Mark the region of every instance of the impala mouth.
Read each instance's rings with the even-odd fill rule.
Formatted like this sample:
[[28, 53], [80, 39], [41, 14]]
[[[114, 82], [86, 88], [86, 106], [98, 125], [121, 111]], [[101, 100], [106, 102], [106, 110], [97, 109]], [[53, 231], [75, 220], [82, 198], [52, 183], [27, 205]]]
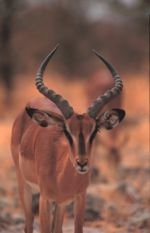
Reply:
[[88, 171], [88, 169], [82, 169], [78, 168], [76, 169], [79, 174], [86, 174]]

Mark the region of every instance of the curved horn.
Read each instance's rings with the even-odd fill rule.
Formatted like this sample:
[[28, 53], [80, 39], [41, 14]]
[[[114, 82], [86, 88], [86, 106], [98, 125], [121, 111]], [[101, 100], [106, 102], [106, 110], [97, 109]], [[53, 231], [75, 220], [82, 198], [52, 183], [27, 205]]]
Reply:
[[123, 86], [123, 83], [119, 75], [113, 66], [100, 55], [97, 51], [93, 50], [92, 50], [96, 55], [97, 56], [101, 59], [110, 71], [114, 79], [114, 87], [112, 89], [108, 90], [104, 93], [104, 95], [98, 97], [92, 104], [88, 109], [88, 114], [90, 117], [95, 119], [99, 113], [102, 108], [115, 97], [119, 95], [122, 90]]
[[49, 61], [52, 57], [56, 51], [59, 46], [59, 44], [56, 45], [56, 46], [47, 56], [42, 62], [38, 70], [35, 81], [36, 86], [39, 91], [40, 92], [45, 96], [55, 103], [57, 106], [61, 111], [66, 119], [70, 118], [73, 114], [74, 112], [73, 108], [69, 105], [68, 101], [64, 99], [61, 95], [56, 94], [54, 91], [49, 89], [44, 85], [43, 80], [43, 74], [47, 65]]

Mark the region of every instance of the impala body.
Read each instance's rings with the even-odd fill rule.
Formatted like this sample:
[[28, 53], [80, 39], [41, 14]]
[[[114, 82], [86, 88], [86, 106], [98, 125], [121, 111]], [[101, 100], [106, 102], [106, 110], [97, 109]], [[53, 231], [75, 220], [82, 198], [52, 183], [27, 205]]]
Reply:
[[[102, 96], [97, 98], [95, 102], [89, 107], [86, 113], [80, 114], [75, 113], [73, 109], [64, 98], [46, 87], [43, 82], [43, 73], [49, 60], [56, 51], [57, 46], [43, 61], [37, 73], [36, 80], [37, 89], [46, 97], [36, 98], [30, 101], [16, 119], [13, 126], [12, 133], [12, 141], [11, 145], [13, 158], [16, 167], [18, 182], [20, 197], [25, 215], [25, 233], [33, 233], [33, 224], [34, 216], [32, 212], [32, 194], [35, 192], [40, 192], [39, 210], [40, 224], [40, 229], [41, 233], [62, 233], [62, 227], [65, 205], [71, 200], [75, 200], [75, 210], [74, 214], [75, 220], [75, 233], [83, 233], [83, 227], [85, 204], [85, 194], [89, 183], [92, 160], [92, 145], [98, 131], [104, 128], [109, 130], [118, 125], [120, 121], [124, 118], [125, 114], [124, 110], [118, 109], [113, 109], [104, 113], [100, 114], [100, 110], [114, 97], [120, 94], [123, 85], [119, 76], [111, 64], [106, 61], [101, 55], [94, 51], [97, 56], [104, 62], [112, 74], [114, 79], [114, 87], [106, 92]], [[55, 203], [55, 208], [52, 212], [52, 203]]]

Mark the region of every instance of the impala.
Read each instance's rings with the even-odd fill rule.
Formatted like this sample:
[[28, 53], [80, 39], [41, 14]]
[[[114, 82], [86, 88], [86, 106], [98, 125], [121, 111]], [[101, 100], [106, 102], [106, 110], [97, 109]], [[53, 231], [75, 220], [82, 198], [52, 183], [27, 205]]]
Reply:
[[[93, 142], [96, 136], [97, 132], [104, 128], [109, 130], [118, 125], [125, 115], [124, 110], [118, 109], [113, 109], [100, 114], [102, 108], [115, 97], [119, 95], [123, 86], [122, 81], [112, 65], [106, 61], [97, 51], [93, 51], [105, 64], [110, 71], [114, 79], [114, 85], [111, 89], [106, 91], [102, 96], [98, 97], [92, 105], [88, 108], [86, 113], [81, 114], [75, 113], [73, 109], [64, 98], [46, 87], [43, 82], [43, 73], [50, 59], [53, 55], [58, 47], [58, 45], [44, 60], [41, 64], [37, 73], [36, 80], [36, 86], [39, 91], [44, 97], [40, 98], [36, 98], [29, 102], [15, 120], [12, 131], [12, 141], [11, 145], [13, 158], [16, 169], [18, 182], [20, 198], [25, 214], [25, 233], [33, 233], [33, 224], [34, 216], [32, 212], [32, 195], [34, 191], [40, 192], [39, 208], [40, 228], [40, 233], [62, 233], [63, 216], [66, 204], [71, 200], [75, 201], [74, 215], [75, 221], [75, 233], [83, 233], [83, 226], [85, 206], [85, 197], [90, 178], [92, 159], [91, 155]], [[55, 210], [52, 209], [53, 203], [55, 203]]]

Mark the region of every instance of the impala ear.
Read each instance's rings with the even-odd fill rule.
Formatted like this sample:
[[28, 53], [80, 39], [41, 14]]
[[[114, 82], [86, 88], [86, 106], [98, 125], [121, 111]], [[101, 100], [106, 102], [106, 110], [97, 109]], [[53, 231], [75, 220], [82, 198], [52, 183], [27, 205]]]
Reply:
[[99, 129], [104, 128], [108, 130], [115, 128], [124, 118], [125, 116], [125, 111], [121, 109], [112, 109], [112, 110], [104, 112], [97, 120], [98, 121]]
[[40, 110], [28, 107], [25, 108], [27, 109], [25, 109], [30, 118], [32, 118], [32, 120], [38, 124], [43, 127], [48, 127], [53, 125], [64, 126], [65, 122], [64, 124], [64, 118], [60, 115], [56, 113], [47, 111], [49, 112], [47, 112], [42, 110]]

